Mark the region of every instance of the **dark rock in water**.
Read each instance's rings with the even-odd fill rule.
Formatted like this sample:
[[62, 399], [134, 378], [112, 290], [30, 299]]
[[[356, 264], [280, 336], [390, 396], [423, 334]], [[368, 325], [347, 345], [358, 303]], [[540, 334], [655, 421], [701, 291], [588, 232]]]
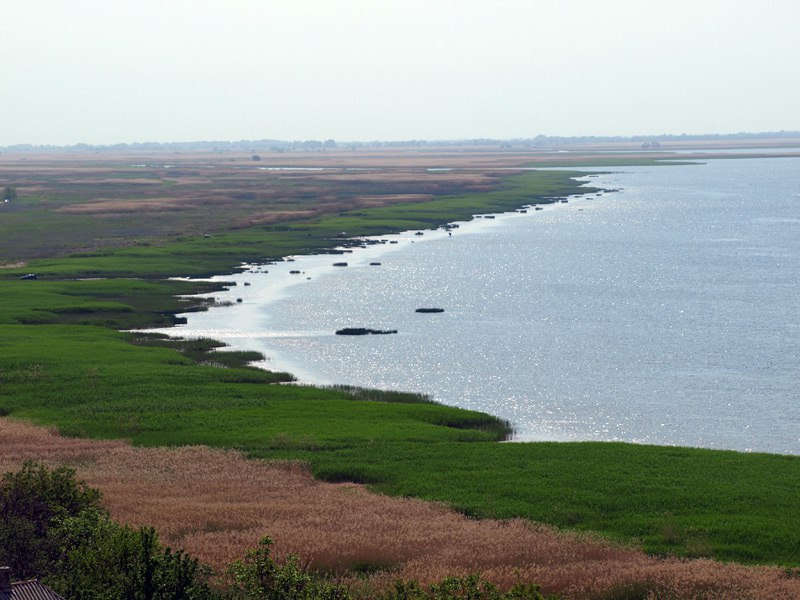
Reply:
[[495, 216], [493, 215], [487, 215], [483, 217], [486, 219], [495, 219]]
[[380, 266], [381, 264], [381, 262], [372, 262], [371, 261], [370, 266]]
[[236, 301], [237, 303], [241, 303], [243, 302], [242, 298], [237, 298]]
[[443, 313], [445, 309], [441, 308], [419, 308], [414, 312], [421, 313]]
[[543, 210], [543, 207], [536, 206], [535, 209], [536, 211], [540, 211]]
[[300, 271], [298, 270], [290, 270], [289, 273], [292, 274], [300, 274]]
[[252, 285], [248, 282], [244, 282], [244, 286], [249, 286]]
[[188, 318], [186, 317], [180, 317], [174, 316], [172, 319], [172, 323], [175, 325], [187, 324], [188, 322]]
[[421, 236], [425, 234], [421, 231], [418, 231], [414, 234], [417, 236]]
[[396, 244], [399, 242], [396, 240], [392, 240], [388, 243], [392, 244]]
[[396, 330], [378, 330], [366, 328], [344, 328], [335, 331], [336, 335], [361, 335], [384, 334], [395, 334], [399, 332]]
[[339, 267], [347, 267], [349, 263], [345, 262], [336, 262], [332, 264], [334, 265], [332, 266]]

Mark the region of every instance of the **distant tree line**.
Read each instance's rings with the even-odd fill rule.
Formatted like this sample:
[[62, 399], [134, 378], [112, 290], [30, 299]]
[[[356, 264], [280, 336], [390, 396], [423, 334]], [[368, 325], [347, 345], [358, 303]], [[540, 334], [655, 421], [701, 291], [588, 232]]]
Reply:
[[680, 134], [641, 135], [631, 136], [549, 136], [541, 135], [531, 138], [500, 139], [496, 138], [479, 138], [444, 140], [425, 140], [415, 139], [387, 141], [383, 140], [338, 142], [334, 139], [320, 140], [296, 140], [292, 141], [272, 139], [227, 141], [164, 142], [124, 143], [105, 145], [93, 145], [82, 143], [68, 146], [20, 144], [0, 148], [0, 151], [10, 152], [43, 153], [51, 152], [100, 153], [122, 153], [134, 151], [173, 152], [202, 151], [219, 153], [232, 152], [249, 152], [254, 155], [259, 151], [283, 152], [300, 151], [321, 151], [338, 148], [358, 149], [363, 148], [490, 146], [505, 148], [518, 147], [554, 147], [590, 143], [648, 143], [652, 146], [654, 142], [723, 141], [762, 139], [787, 139], [800, 138], [800, 131], [780, 131], [776, 132], [744, 132], [724, 134], [704, 134], [700, 135]]

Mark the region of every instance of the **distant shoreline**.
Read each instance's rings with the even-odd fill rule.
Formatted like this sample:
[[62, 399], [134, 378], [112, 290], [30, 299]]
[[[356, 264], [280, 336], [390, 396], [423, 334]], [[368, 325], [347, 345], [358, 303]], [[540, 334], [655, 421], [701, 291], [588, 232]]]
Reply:
[[118, 154], [127, 153], [166, 154], [192, 152], [208, 152], [216, 155], [240, 152], [281, 153], [281, 154], [361, 151], [395, 151], [407, 149], [440, 151], [444, 149], [477, 149], [483, 151], [494, 149], [506, 152], [522, 149], [543, 151], [564, 150], [594, 151], [601, 150], [660, 150], [691, 149], [706, 150], [718, 148], [789, 147], [800, 147], [800, 131], [781, 131], [777, 132], [744, 132], [725, 134], [646, 134], [630, 136], [549, 136], [541, 135], [531, 138], [486, 138], [423, 140], [378, 140], [374, 141], [354, 140], [289, 140], [271, 139], [249, 140], [204, 140], [159, 142], [155, 141], [100, 144], [77, 143], [70, 145], [21, 143], [0, 146], [0, 153], [44, 153], [51, 154], [68, 153]]

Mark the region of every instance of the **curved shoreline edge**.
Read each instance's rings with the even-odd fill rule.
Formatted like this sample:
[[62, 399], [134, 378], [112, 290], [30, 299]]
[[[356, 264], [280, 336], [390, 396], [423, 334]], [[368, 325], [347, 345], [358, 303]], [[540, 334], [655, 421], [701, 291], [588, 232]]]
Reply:
[[[508, 207], [501, 212], [488, 212], [482, 211], [461, 219], [451, 219], [441, 223], [433, 223], [425, 231], [445, 232], [450, 230], [455, 231], [461, 227], [475, 225], [479, 227], [483, 225], [482, 221], [486, 224], [499, 217], [509, 217], [517, 214], [540, 209], [544, 206], [552, 205], [557, 207], [571, 199], [585, 201], [619, 191], [618, 189], [594, 187], [589, 179], [602, 173], [595, 170], [583, 172], [574, 172], [570, 170], [570, 179], [587, 179], [578, 183], [578, 187], [562, 195], [549, 195], [539, 198], [528, 198], [524, 204]], [[408, 229], [402, 231], [373, 234], [369, 237], [356, 237], [339, 240], [340, 244], [309, 255], [302, 255], [298, 253], [289, 254], [270, 264], [294, 259], [290, 257], [309, 256], [313, 258], [320, 258], [353, 252], [359, 248], [380, 247], [379, 240], [386, 243], [386, 236], [393, 240], [391, 243], [396, 244], [398, 239], [390, 236], [422, 236], [422, 231], [418, 229]], [[355, 389], [359, 386], [352, 386], [349, 382], [317, 380], [313, 377], [300, 381], [286, 382], [321, 387], [334, 387], [339, 388], [350, 387]], [[184, 338], [195, 339], [201, 335], [194, 334], [186, 335], [185, 331], [172, 327], [152, 330], [179, 339]], [[209, 310], [226, 310], [238, 308], [241, 299], [237, 298], [235, 303], [227, 300], [217, 305], [210, 306]], [[492, 415], [501, 422], [508, 424], [506, 437], [503, 441], [512, 441], [516, 432], [513, 422], [509, 422], [502, 418]], [[303, 368], [294, 366], [289, 362], [279, 362], [277, 366], [281, 372], [286, 371], [295, 376], [297, 367], [303, 372]], [[397, 331], [375, 331], [366, 326], [346, 327], [342, 331], [349, 333], [351, 329], [374, 333], [397, 333]], [[263, 355], [253, 362], [253, 366], [269, 371], [274, 370], [267, 363], [267, 358]], [[259, 263], [240, 265], [238, 271], [246, 270], [250, 272], [258, 273]], [[415, 312], [436, 313], [444, 312], [443, 308], [417, 308]], [[217, 280], [230, 278], [232, 280], [240, 274], [236, 272], [228, 272], [213, 279]], [[302, 282], [296, 277], [283, 278], [282, 283], [298, 284]], [[225, 287], [234, 298], [236, 287]], [[418, 390], [396, 393], [425, 394]], [[334, 262], [332, 267], [339, 267], [348, 263]], [[223, 285], [237, 285], [236, 281], [225, 281]], [[185, 314], [190, 320], [191, 313], [180, 314], [178, 319], [183, 319]], [[429, 237], [419, 238], [423, 243], [430, 239]], [[329, 273], [335, 273], [339, 270], [330, 268]], [[224, 313], [219, 313], [220, 320], [224, 320]], [[268, 305], [271, 300], [267, 300], [267, 304], [260, 304], [261, 307]], [[517, 440], [521, 443], [535, 440]], [[241, 344], [240, 349], [246, 348], [246, 344]], [[341, 335], [338, 329], [334, 334]], [[246, 281], [245, 286], [252, 285]], [[556, 440], [537, 440], [539, 441], [554, 441]], [[228, 344], [223, 338], [222, 343]], [[210, 337], [216, 337], [211, 332]], [[291, 274], [299, 271], [290, 271]]]
[[[605, 443], [485, 444], [497, 436], [484, 430], [484, 415], [429, 404], [363, 401], [338, 392], [259, 385], [277, 382], [276, 374], [241, 368], [242, 356], [225, 369], [213, 369], [207, 346], [150, 342], [145, 349], [130, 345], [134, 336], [114, 330], [166, 324], [193, 303], [175, 296], [215, 290], [220, 284], [163, 280], [172, 275], [197, 276], [228, 272], [244, 260], [293, 254], [301, 242], [308, 253], [331, 244], [333, 234], [362, 226], [366, 235], [397, 221], [399, 206], [388, 206], [362, 222], [358, 215], [338, 215], [325, 221], [287, 224], [187, 239], [157, 247], [144, 246], [88, 252], [67, 259], [38, 259], [24, 269], [41, 273], [38, 281], [21, 281], [15, 276], [23, 272], [4, 271], [1, 283], [9, 301], [0, 308], [4, 364], [0, 412], [59, 427], [62, 432], [74, 437], [129, 438], [137, 445], [170, 446], [193, 444], [238, 448], [253, 457], [306, 459], [317, 477], [331, 481], [362, 481], [383, 492], [447, 502], [469, 516], [522, 517], [573, 529], [597, 531], [617, 539], [639, 539], [646, 551], [686, 556], [699, 552], [725, 560], [794, 564], [800, 555], [796, 495], [800, 480], [800, 461], [795, 457]], [[528, 190], [522, 177], [515, 189], [498, 191], [477, 211], [472, 197], [444, 198], [433, 213], [421, 211], [415, 223], [447, 222], [450, 209], [486, 213], [485, 205], [512, 203]], [[730, 520], [731, 514], [748, 516]]]
[[[461, 195], [441, 195], [425, 202], [399, 203], [337, 213], [310, 220], [295, 221], [194, 238], [186, 237], [169, 244], [151, 247], [147, 245], [106, 249], [76, 254], [62, 258], [32, 260], [23, 269], [39, 273], [38, 287], [48, 287], [47, 303], [40, 309], [35, 304], [43, 300], [34, 294], [29, 306], [20, 307], [11, 319], [26, 328], [33, 324], [73, 326], [99, 325], [106, 328], [128, 331], [175, 325], [183, 320], [175, 315], [187, 311], [206, 310], [208, 302], [192, 298], [199, 293], [214, 292], [225, 286], [225, 282], [200, 281], [192, 278], [229, 273], [247, 262], [260, 264], [291, 255], [325, 252], [338, 253], [337, 248], [359, 245], [364, 237], [405, 231], [438, 228], [454, 221], [471, 220], [475, 214], [495, 214], [514, 210], [527, 205], [554, 203], [563, 197], [602, 191], [576, 179], [592, 176], [590, 172], [563, 170], [523, 170], [502, 173], [495, 188]], [[170, 347], [194, 362], [241, 369], [255, 359], [253, 352], [226, 353], [225, 360], [209, 353], [223, 344], [214, 340], [203, 340], [193, 343], [133, 336], [136, 345]], [[447, 420], [448, 427], [463, 419], [462, 427], [471, 422], [480, 430], [491, 431], [490, 438], [502, 440], [513, 434], [510, 425], [488, 414], [463, 411], [465, 416]], [[57, 422], [64, 432], [79, 435], [89, 432], [80, 421], [67, 425], [50, 410], [22, 410], [39, 422]], [[265, 371], [261, 376], [249, 375], [255, 380], [271, 383], [291, 380], [292, 375]], [[2, 273], [7, 279], [19, 281], [19, 267]], [[124, 435], [125, 428], [103, 428], [107, 435]], [[20, 411], [12, 405], [0, 408], [7, 414]], [[37, 293], [31, 286], [21, 291]], [[60, 343], [56, 334], [52, 343]], [[181, 282], [171, 278], [181, 276]]]

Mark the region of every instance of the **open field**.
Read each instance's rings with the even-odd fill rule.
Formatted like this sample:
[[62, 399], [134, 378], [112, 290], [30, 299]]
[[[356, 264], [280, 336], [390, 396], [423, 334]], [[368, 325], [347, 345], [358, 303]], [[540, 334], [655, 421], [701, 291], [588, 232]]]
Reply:
[[[19, 199], [0, 206], [0, 333], [0, 414], [35, 421], [71, 436], [129, 440], [139, 446], [205, 445], [238, 450], [255, 457], [304, 460], [316, 475], [333, 482], [357, 481], [394, 495], [422, 497], [448, 503], [470, 516], [533, 519], [566, 528], [597, 532], [653, 553], [800, 566], [800, 509], [795, 501], [800, 482], [800, 458], [617, 444], [499, 444], [508, 426], [487, 415], [396, 397], [369, 400], [340, 391], [277, 384], [290, 376], [247, 368], [254, 355], [214, 353], [212, 343], [171, 342], [113, 330], [170, 324], [174, 314], [199, 303], [174, 296], [216, 290], [218, 284], [163, 279], [170, 276], [231, 272], [242, 261], [266, 261], [340, 245], [349, 236], [433, 227], [477, 213], [498, 212], [580, 191], [568, 171], [524, 172], [513, 170], [539, 159], [529, 153], [436, 152], [315, 153], [267, 156], [256, 162], [249, 156], [159, 155], [154, 157], [108, 155], [0, 157], [0, 187], [16, 186]], [[735, 572], [737, 582], [756, 578], [748, 573], [771, 573], [763, 587], [794, 585], [777, 570], [752, 571], [706, 562], [706, 575], [690, 575], [714, 588], [723, 571]], [[238, 555], [258, 537], [258, 524], [239, 524], [249, 532], [239, 539], [217, 515], [206, 524], [190, 526], [227, 536], [229, 552]], [[633, 566], [612, 569], [650, 582], [639, 564], [682, 565], [616, 549]], [[190, 450], [177, 496], [191, 496], [189, 481], [204, 482]], [[601, 156], [584, 153], [569, 160], [606, 163], [651, 160], [655, 156]], [[467, 553], [443, 561], [454, 569], [492, 569], [492, 561], [469, 563]], [[397, 559], [422, 578], [434, 562], [404, 556]], [[289, 524], [281, 548], [322, 556], [321, 545], [292, 546]], [[32, 432], [26, 455], [47, 455], [48, 440]], [[333, 165], [331, 171], [261, 171], [259, 167]], [[507, 582], [516, 554], [510, 553], [492, 577]], [[115, 503], [158, 484], [133, 481]], [[331, 535], [324, 512], [309, 517], [323, 537]], [[127, 473], [123, 459], [115, 475], [113, 461], [103, 467], [111, 478]], [[171, 511], [169, 495], [146, 518]], [[484, 545], [494, 548], [509, 541], [486, 534]], [[341, 570], [358, 567], [359, 560], [323, 567]], [[538, 582], [550, 581], [540, 569], [529, 573]], [[37, 272], [39, 280], [19, 280], [26, 272]], [[513, 538], [531, 526], [515, 523]], [[458, 545], [444, 539], [438, 553]], [[10, 436], [1, 436], [2, 456], [8, 447]], [[461, 525], [474, 522], [449, 512]]]
[[[238, 453], [198, 447], [171, 449], [135, 448], [121, 441], [92, 441], [64, 438], [46, 429], [0, 418], [0, 471], [11, 470], [32, 457], [52, 465], [74, 465], [81, 478], [103, 491], [104, 501], [115, 518], [127, 524], [154, 524], [167, 544], [184, 548], [219, 571], [265, 534], [274, 537], [277, 556], [295, 553], [308, 560], [313, 568], [328, 571], [364, 594], [386, 587], [396, 578], [435, 582], [449, 575], [479, 572], [506, 588], [521, 580], [538, 582], [546, 592], [560, 592], [575, 598], [643, 597], [647, 590], [671, 598], [755, 598], [788, 599], [800, 596], [800, 579], [785, 569], [774, 567], [748, 567], [705, 560], [654, 559], [633, 547], [617, 546], [591, 536], [570, 534], [523, 521], [471, 520], [440, 504], [373, 494], [360, 485], [319, 483], [299, 463], [266, 463], [246, 459]], [[348, 571], [356, 564], [362, 574], [356, 577]]]
[[[184, 236], [209, 234], [266, 222], [287, 221], [374, 205], [376, 201], [397, 202], [430, 198], [432, 194], [454, 194], [490, 190], [499, 183], [498, 176], [484, 170], [461, 173], [427, 171], [413, 164], [401, 167], [381, 166], [378, 171], [348, 170], [346, 158], [340, 166], [318, 170], [271, 170], [266, 161], [256, 163], [248, 156], [230, 157], [184, 155], [151, 157], [82, 157], [76, 166], [74, 156], [12, 157], [0, 154], [0, 185], [16, 187], [19, 199], [1, 207], [5, 234], [0, 242], [0, 257], [32, 258], [110, 246], [126, 246]], [[282, 155], [274, 159], [285, 165]]]
[[[115, 152], [67, 154], [0, 154], [0, 187], [16, 187], [19, 200], [0, 206], [4, 234], [0, 242], [0, 265], [19, 259], [51, 256], [82, 250], [162, 242], [179, 237], [205, 235], [260, 224], [294, 221], [381, 204], [416, 202], [436, 196], [466, 194], [496, 190], [511, 170], [530, 167], [609, 166], [624, 164], [657, 164], [661, 161], [695, 160], [715, 154], [700, 151], [677, 156], [669, 151], [631, 152], [629, 145], [599, 153], [581, 146], [556, 153], [530, 149], [462, 148], [343, 150], [260, 154], [257, 161], [245, 153], [193, 153], [123, 154]], [[743, 146], [740, 156], [748, 156], [749, 146]]]

